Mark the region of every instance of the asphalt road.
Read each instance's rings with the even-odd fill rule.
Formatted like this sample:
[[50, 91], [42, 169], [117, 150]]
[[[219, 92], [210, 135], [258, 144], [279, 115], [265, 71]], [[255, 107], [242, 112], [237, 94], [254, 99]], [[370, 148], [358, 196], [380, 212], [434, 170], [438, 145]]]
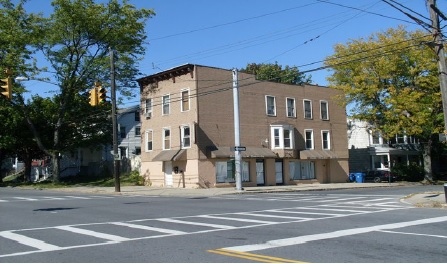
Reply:
[[353, 263], [390, 262], [444, 262], [447, 258], [447, 210], [436, 208], [417, 208], [401, 202], [400, 198], [412, 193], [430, 190], [430, 185], [416, 187], [376, 188], [357, 190], [343, 190], [282, 193], [239, 194], [210, 197], [175, 197], [103, 195], [0, 188], [0, 262], [16, 263], [33, 262], [49, 263], [62, 262], [104, 263], [165, 262], [185, 263], [224, 262], [238, 263], [265, 262], [349, 262]]

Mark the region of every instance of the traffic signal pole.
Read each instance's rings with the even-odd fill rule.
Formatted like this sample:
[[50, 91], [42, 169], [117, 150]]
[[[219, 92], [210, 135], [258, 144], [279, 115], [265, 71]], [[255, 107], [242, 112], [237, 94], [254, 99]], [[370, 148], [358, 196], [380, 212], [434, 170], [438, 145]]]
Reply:
[[115, 76], [115, 64], [114, 62], [115, 52], [109, 47], [111, 66], [111, 90], [112, 112], [112, 119], [113, 141], [113, 155], [114, 163], [113, 161], [114, 166], [113, 173], [115, 181], [115, 192], [120, 192], [120, 180], [119, 176], [120, 172], [120, 161], [118, 151], [117, 133], [118, 133], [117, 123], [116, 102]]

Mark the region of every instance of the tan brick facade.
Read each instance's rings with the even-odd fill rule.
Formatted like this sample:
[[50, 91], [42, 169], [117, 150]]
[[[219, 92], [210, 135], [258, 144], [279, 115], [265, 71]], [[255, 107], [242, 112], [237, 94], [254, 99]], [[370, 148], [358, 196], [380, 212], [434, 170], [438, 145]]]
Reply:
[[[139, 79], [141, 90], [142, 105], [141, 132], [142, 137], [141, 160], [141, 174], [154, 186], [193, 187], [207, 188], [225, 186], [235, 186], [230, 176], [232, 167], [231, 162], [234, 158], [229, 148], [234, 146], [234, 128], [232, 78], [232, 71], [197, 65], [187, 64], [170, 70]], [[310, 183], [308, 182], [330, 183], [345, 181], [348, 171], [347, 129], [345, 109], [334, 102], [333, 98], [339, 92], [330, 88], [311, 85], [292, 85], [256, 80], [254, 75], [239, 73], [240, 143], [248, 149], [242, 154], [245, 165], [243, 186]], [[190, 146], [180, 153], [182, 134], [186, 125], [190, 130]], [[304, 119], [303, 99], [310, 101], [312, 106], [312, 119]], [[266, 95], [275, 102], [275, 115], [267, 115]], [[311, 141], [314, 150], [305, 151], [306, 129], [313, 137]], [[287, 98], [294, 103], [295, 116], [287, 117]], [[146, 99], [151, 99], [151, 118], [145, 118]], [[322, 120], [320, 116], [322, 103], [327, 105], [328, 120]], [[162, 115], [163, 99], [169, 98], [169, 104], [165, 103], [165, 111], [169, 107], [169, 114]], [[152, 150], [147, 151], [148, 139], [152, 134]], [[291, 147], [273, 147], [274, 142], [286, 145], [291, 143]], [[274, 126], [278, 128], [281, 139], [275, 137], [273, 131]], [[170, 143], [169, 150], [163, 145], [168, 137]], [[323, 132], [325, 136], [327, 149], [323, 150]], [[185, 99], [186, 91], [189, 91], [189, 99]], [[287, 132], [293, 135], [286, 136]], [[293, 173], [295, 179], [291, 179]]]

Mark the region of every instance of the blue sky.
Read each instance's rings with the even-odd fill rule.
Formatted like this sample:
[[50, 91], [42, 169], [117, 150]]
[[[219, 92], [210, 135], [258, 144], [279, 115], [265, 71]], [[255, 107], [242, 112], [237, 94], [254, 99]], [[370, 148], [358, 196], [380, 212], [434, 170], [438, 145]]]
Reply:
[[[323, 65], [321, 61], [333, 53], [333, 46], [338, 43], [345, 43], [354, 39], [367, 38], [372, 34], [402, 25], [406, 26], [408, 30], [424, 29], [400, 11], [380, 0], [252, 0], [228, 0], [224, 1], [194, 0], [185, 1], [177, 0], [130, 0], [129, 2], [139, 8], [151, 8], [157, 14], [148, 21], [146, 29], [148, 36], [147, 52], [140, 66], [140, 70], [145, 76], [187, 63], [197, 64], [228, 69], [245, 67], [249, 63], [277, 63], [281, 65], [298, 66], [301, 71], [310, 71], [314, 84], [327, 85], [326, 78], [331, 72], [327, 70], [311, 71]], [[422, 19], [418, 14], [429, 18], [425, 0], [388, 0], [404, 11]], [[48, 13], [51, 9], [50, 0], [30, 0], [26, 7], [31, 11]], [[437, 0], [438, 9], [447, 14], [447, 0]], [[126, 106], [139, 103], [137, 98], [133, 101], [128, 101]], [[30, 82], [26, 87], [31, 90], [34, 82]], [[446, 25], [445, 20], [440, 25]], [[41, 87], [41, 83], [34, 85]]]

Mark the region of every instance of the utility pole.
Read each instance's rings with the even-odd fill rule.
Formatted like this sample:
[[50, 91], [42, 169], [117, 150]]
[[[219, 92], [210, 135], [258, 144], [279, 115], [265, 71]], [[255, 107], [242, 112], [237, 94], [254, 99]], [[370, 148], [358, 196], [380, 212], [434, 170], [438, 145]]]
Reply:
[[242, 189], [241, 166], [242, 168], [241, 157], [240, 134], [239, 129], [240, 129], [239, 114], [239, 106], [238, 83], [238, 74], [237, 69], [232, 69], [233, 83], [233, 89], [234, 111], [234, 122], [235, 144], [235, 172], [236, 190], [241, 191]]
[[118, 152], [118, 147], [117, 136], [118, 130], [117, 125], [116, 102], [115, 76], [115, 65], [114, 60], [115, 56], [115, 52], [109, 47], [110, 58], [111, 64], [111, 90], [112, 112], [112, 119], [113, 141], [113, 160], [114, 158], [113, 165], [114, 163], [113, 173], [115, 181], [115, 192], [120, 192], [120, 180], [119, 176], [120, 172], [120, 160]]
[[432, 22], [432, 31], [434, 39], [434, 47], [437, 57], [438, 61], [438, 65], [440, 85], [441, 95], [443, 108], [444, 120], [444, 134], [447, 138], [447, 71], [446, 60], [444, 52], [444, 44], [442, 38], [442, 34], [439, 21], [439, 16], [442, 16], [445, 20], [445, 17], [436, 6], [436, 0], [427, 0], [427, 7], [430, 13], [430, 17]]

